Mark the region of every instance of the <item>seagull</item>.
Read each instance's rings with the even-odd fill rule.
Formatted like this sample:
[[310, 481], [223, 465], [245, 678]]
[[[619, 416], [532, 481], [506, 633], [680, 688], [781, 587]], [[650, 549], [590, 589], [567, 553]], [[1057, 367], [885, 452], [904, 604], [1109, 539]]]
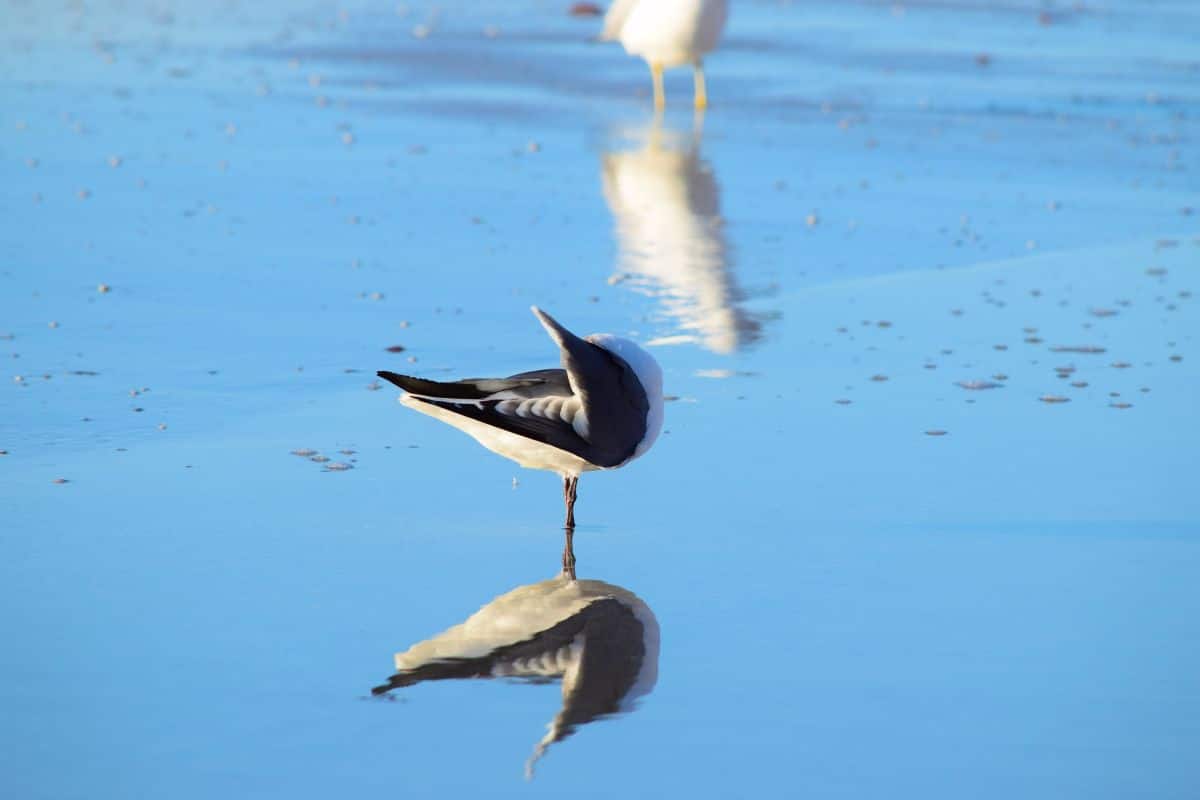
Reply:
[[432, 680], [500, 677], [535, 681], [562, 679], [562, 706], [526, 764], [526, 777], [531, 779], [535, 765], [551, 745], [572, 735], [578, 727], [609, 714], [632, 710], [635, 700], [648, 694], [656, 684], [660, 637], [658, 622], [649, 607], [628, 589], [595, 580], [575, 580], [562, 574], [556, 578], [516, 588], [485, 605], [465, 621], [394, 656], [396, 673], [372, 691], [373, 696]]
[[662, 370], [654, 358], [634, 342], [609, 334], [593, 334], [583, 339], [575, 335], [534, 305], [532, 311], [560, 350], [562, 368], [537, 370], [500, 378], [472, 378], [445, 383], [383, 371], [376, 374], [404, 390], [400, 403], [464, 431], [488, 449], [527, 468], [550, 470], [562, 476], [566, 512], [565, 529], [573, 530], [578, 477], [584, 472], [621, 467], [645, 453], [656, 441], [663, 423]]
[[715, 47], [726, 22], [728, 10], [728, 0], [615, 0], [605, 18], [601, 41], [620, 41], [627, 53], [645, 59], [652, 73], [655, 108], [662, 109], [665, 103], [662, 79], [662, 70], [689, 64], [693, 67], [695, 108], [708, 107], [702, 60], [703, 56]]

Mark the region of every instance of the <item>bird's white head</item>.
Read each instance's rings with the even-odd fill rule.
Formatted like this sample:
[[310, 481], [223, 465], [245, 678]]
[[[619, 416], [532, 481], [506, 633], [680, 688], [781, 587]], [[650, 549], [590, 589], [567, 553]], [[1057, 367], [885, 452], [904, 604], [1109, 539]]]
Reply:
[[649, 406], [646, 435], [630, 460], [643, 454], [654, 443], [661, 431], [664, 415], [663, 375], [661, 367], [652, 355], [633, 341], [610, 334], [593, 334], [584, 338], [589, 342], [610, 352], [622, 359], [634, 372], [646, 393]]

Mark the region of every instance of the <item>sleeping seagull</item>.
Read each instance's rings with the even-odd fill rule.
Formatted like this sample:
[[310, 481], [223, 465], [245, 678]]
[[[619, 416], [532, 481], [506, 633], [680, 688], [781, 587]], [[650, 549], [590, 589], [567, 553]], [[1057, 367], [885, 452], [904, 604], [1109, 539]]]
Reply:
[[532, 777], [534, 765], [551, 745], [570, 736], [579, 727], [607, 715], [632, 709], [635, 700], [649, 693], [656, 684], [660, 634], [656, 618], [646, 603], [624, 588], [594, 580], [575, 580], [563, 576], [514, 589], [487, 604], [465, 621], [394, 656], [396, 672], [385, 683], [371, 689], [374, 695], [432, 680], [500, 677], [532, 681], [562, 680], [562, 706], [526, 764], [526, 777]]
[[662, 370], [652, 356], [633, 342], [608, 333], [579, 338], [535, 306], [531, 309], [560, 349], [562, 368], [524, 372], [505, 378], [473, 378], [444, 383], [382, 371], [377, 375], [405, 390], [401, 403], [464, 431], [485, 447], [528, 468], [550, 470], [562, 475], [567, 531], [573, 530], [577, 480], [583, 472], [621, 467], [645, 453], [659, 436], [663, 420]]

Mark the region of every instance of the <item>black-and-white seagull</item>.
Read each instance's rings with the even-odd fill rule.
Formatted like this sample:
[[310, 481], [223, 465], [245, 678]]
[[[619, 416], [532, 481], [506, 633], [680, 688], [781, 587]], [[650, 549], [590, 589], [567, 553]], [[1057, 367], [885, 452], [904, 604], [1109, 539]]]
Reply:
[[645, 453], [654, 444], [663, 424], [662, 370], [654, 358], [634, 342], [609, 334], [594, 334], [580, 339], [536, 306], [531, 309], [560, 350], [562, 368], [524, 372], [504, 378], [473, 378], [444, 383], [380, 370], [377, 375], [403, 389], [402, 404], [462, 430], [490, 450], [527, 468], [555, 471], [563, 477], [567, 530], [573, 529], [577, 481], [582, 472], [619, 468]]
[[610, 714], [634, 709], [635, 701], [652, 691], [657, 679], [660, 636], [658, 622], [649, 607], [633, 593], [621, 587], [594, 580], [576, 580], [563, 576], [514, 589], [490, 602], [462, 623], [395, 655], [395, 674], [371, 691], [375, 695], [433, 680], [481, 678], [505, 678], [532, 681], [562, 680], [562, 706], [526, 764], [526, 777], [532, 777], [534, 765], [553, 743], [564, 740], [582, 726]]

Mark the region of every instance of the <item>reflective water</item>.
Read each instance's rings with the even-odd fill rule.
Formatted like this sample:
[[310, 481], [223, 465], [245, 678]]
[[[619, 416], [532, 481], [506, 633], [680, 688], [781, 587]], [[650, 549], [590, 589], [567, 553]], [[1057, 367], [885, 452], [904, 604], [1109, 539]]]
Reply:
[[[0, 792], [17, 798], [414, 795], [653, 796], [1192, 797], [1198, 784], [1200, 500], [1196, 494], [1200, 237], [1196, 155], [1200, 17], [1193, 3], [734, 3], [726, 44], [708, 62], [710, 113], [692, 115], [687, 71], [668, 75], [668, 113], [655, 120], [644, 65], [590, 39], [600, 23], [546, 3], [5, 3], [0, 31], [0, 205], [0, 605]], [[562, 533], [558, 478], [516, 469], [459, 434], [398, 406], [373, 377], [378, 368], [449, 378], [547, 367], [555, 353], [526, 309], [535, 302], [581, 333], [606, 330], [653, 344], [671, 395], [665, 433], [652, 452], [622, 471], [584, 475], [579, 486], [578, 575], [635, 592], [662, 626], [657, 681], [632, 714], [573, 719], [572, 686], [437, 679], [371, 698], [401, 652], [467, 619], [492, 598], [557, 576]], [[550, 747], [527, 784], [522, 765], [557, 714], [576, 734]], [[563, 622], [545, 613], [524, 630], [537, 635]]]
[[371, 691], [375, 696], [392, 697], [387, 693], [431, 680], [503, 677], [533, 681], [562, 680], [563, 705], [526, 763], [526, 776], [531, 779], [537, 761], [543, 757], [551, 745], [572, 735], [578, 728], [607, 715], [631, 709], [634, 701], [652, 691], [656, 682], [660, 640], [659, 624], [647, 605], [626, 589], [594, 580], [580, 580], [564, 574], [556, 578], [516, 588], [485, 605], [463, 623], [396, 655], [396, 673]]
[[704, 113], [697, 113], [691, 135], [685, 138], [665, 126], [661, 115], [656, 114], [649, 129], [636, 137], [643, 140], [636, 149], [614, 149], [604, 153], [602, 171], [604, 196], [615, 220], [618, 251], [617, 270], [608, 283], [624, 283], [657, 299], [676, 333], [651, 340], [652, 345], [699, 343], [715, 353], [728, 354], [757, 339], [762, 325], [740, 306], [744, 294], [737, 288], [733, 260], [720, 216], [719, 183], [711, 165], [700, 157]]

